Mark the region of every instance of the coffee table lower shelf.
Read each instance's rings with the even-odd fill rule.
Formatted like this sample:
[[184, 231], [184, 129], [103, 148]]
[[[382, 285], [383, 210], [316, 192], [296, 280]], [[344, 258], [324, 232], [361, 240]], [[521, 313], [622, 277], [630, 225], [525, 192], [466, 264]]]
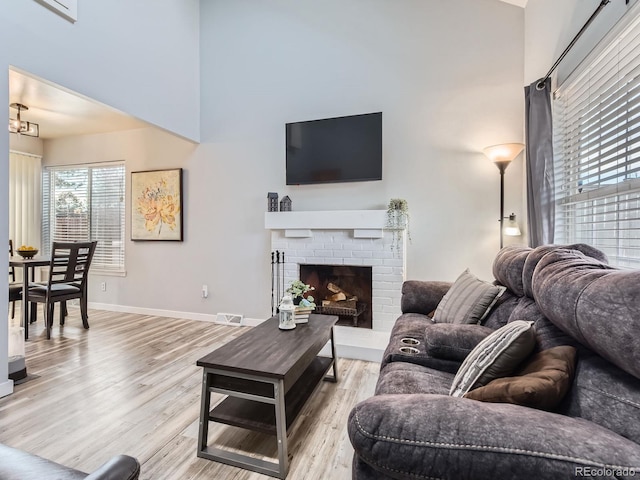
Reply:
[[[273, 435], [277, 435], [275, 410], [272, 404], [248, 399], [229, 396], [210, 411], [209, 421], [221, 423]], [[316, 357], [294, 385], [289, 390], [285, 395], [285, 411], [287, 432], [318, 384], [322, 380], [333, 363], [333, 359], [328, 357]], [[220, 392], [214, 386], [211, 391]]]

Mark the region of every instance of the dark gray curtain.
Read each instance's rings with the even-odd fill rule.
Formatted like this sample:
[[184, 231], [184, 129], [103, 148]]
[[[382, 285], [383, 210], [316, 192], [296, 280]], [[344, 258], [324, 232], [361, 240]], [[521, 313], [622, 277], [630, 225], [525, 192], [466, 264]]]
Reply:
[[525, 87], [525, 111], [527, 182], [527, 199], [529, 246], [534, 247], [546, 244], [552, 244], [554, 240], [554, 227], [555, 211], [552, 134], [551, 93], [551, 80], [547, 79], [544, 84], [539, 80]]

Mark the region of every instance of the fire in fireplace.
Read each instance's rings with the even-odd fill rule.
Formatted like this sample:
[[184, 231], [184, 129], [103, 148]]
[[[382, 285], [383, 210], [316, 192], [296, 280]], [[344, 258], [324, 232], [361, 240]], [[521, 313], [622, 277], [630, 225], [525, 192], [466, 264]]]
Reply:
[[317, 304], [316, 312], [321, 313], [331, 314], [340, 316], [339, 325], [351, 326], [372, 329], [372, 268], [363, 266], [329, 265], [304, 265], [300, 264], [300, 279], [315, 288], [313, 295]]

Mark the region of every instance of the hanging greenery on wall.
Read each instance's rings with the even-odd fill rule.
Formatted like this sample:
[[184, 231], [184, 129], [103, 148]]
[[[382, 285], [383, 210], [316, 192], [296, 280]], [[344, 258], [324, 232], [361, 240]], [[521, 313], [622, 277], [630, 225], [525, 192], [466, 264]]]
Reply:
[[402, 241], [405, 230], [406, 228], [407, 238], [411, 241], [409, 225], [409, 209], [407, 201], [403, 199], [392, 198], [389, 202], [387, 210], [387, 221], [386, 228], [392, 231], [393, 236], [392, 249], [398, 250]]

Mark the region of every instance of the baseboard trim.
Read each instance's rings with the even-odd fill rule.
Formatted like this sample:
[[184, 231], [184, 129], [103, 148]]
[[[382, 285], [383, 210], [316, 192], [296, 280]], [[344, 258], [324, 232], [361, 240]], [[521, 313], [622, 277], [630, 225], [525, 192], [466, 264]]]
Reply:
[[143, 315], [156, 316], [171, 318], [179, 318], [202, 321], [213, 323], [220, 323], [216, 321], [217, 314], [206, 314], [168, 310], [120, 305], [97, 303], [88, 302], [88, 307], [91, 309], [103, 310], [107, 311], [125, 313], [131, 313]]
[[9, 379], [4, 382], [0, 384], [0, 398], [7, 396], [13, 393], [14, 389], [14, 381]]
[[[352, 327], [336, 326], [335, 331], [336, 348], [338, 357], [375, 362], [380, 362], [385, 349], [389, 341], [389, 332], [382, 332]], [[171, 318], [180, 318], [226, 325], [230, 325], [229, 323], [217, 321], [217, 314], [206, 314], [157, 309], [90, 302], [87, 307], [93, 309], [124, 313], [130, 313]], [[266, 319], [250, 318], [244, 317], [240, 326], [257, 326]], [[323, 350], [322, 355], [330, 354], [329, 350]]]

